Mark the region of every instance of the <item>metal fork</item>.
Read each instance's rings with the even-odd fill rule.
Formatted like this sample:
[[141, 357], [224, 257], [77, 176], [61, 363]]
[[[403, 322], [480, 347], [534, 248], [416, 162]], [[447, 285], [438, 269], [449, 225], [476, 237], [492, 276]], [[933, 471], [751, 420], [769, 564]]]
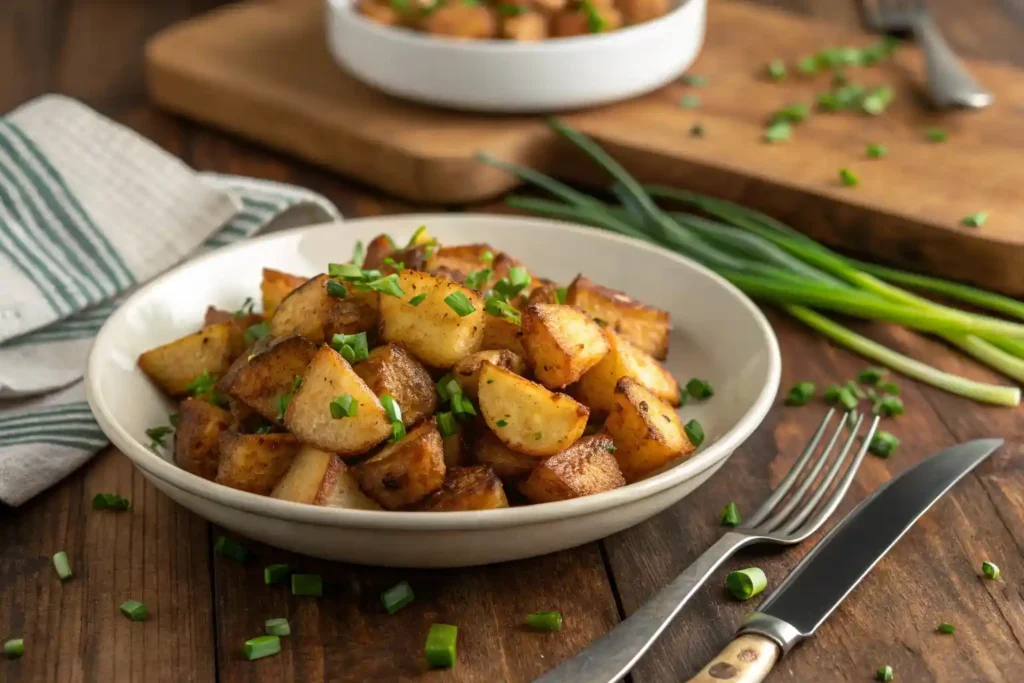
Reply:
[[[878, 416], [873, 419], [842, 478], [816, 513], [816, 509], [839, 474], [850, 453], [864, 419], [863, 415], [853, 418], [848, 414], [841, 420], [821, 454], [811, 464], [809, 472], [797, 483], [812, 458], [836, 411], [831, 409], [793, 466], [761, 507], [743, 524], [727, 532], [680, 575], [633, 614], [574, 657], [538, 679], [534, 683], [613, 683], [625, 675], [649, 648], [697, 590], [722, 563], [743, 547], [762, 542], [786, 545], [799, 543], [817, 531], [838, 506], [848, 489], [863, 459], [878, 424]], [[825, 474], [818, 480], [846, 425], [854, 421], [847, 439]], [[783, 502], [795, 485], [797, 489]]]
[[934, 102], [940, 107], [960, 106], [971, 108], [982, 108], [992, 104], [993, 95], [973, 79], [944, 39], [927, 5], [925, 0], [862, 0], [865, 18], [870, 27], [877, 32], [888, 33], [910, 31], [921, 45], [925, 55], [929, 92]]

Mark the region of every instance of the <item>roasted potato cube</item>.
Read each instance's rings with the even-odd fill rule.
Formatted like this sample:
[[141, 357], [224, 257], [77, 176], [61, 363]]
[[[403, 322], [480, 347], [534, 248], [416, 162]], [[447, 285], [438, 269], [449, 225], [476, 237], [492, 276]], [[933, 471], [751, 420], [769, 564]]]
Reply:
[[336, 457], [328, 471], [313, 504], [327, 507], [353, 509], [382, 510], [381, 506], [363, 493], [359, 486], [351, 469]]
[[[426, 262], [424, 269], [429, 273], [442, 275], [462, 284], [469, 272], [478, 271], [488, 268], [493, 269], [497, 251], [487, 244], [471, 244], [437, 248]], [[489, 253], [493, 257], [489, 260], [485, 260], [484, 256]], [[493, 276], [487, 284], [493, 281]]]
[[244, 403], [268, 420], [278, 423], [282, 421], [282, 397], [293, 391], [294, 378], [305, 374], [306, 369], [317, 350], [315, 345], [304, 337], [292, 335], [271, 340], [262, 350], [251, 355], [239, 357], [219, 382], [218, 387], [221, 391]]
[[632, 25], [648, 21], [664, 15], [670, 10], [670, 4], [669, 0], [618, 0], [618, 6], [622, 12], [626, 23]]
[[622, 27], [622, 14], [613, 7], [603, 7], [595, 4], [594, 11], [599, 19], [595, 20], [590, 14], [582, 9], [563, 10], [553, 16], [551, 26], [551, 35], [557, 37], [568, 37], [593, 33], [600, 33], [614, 30]]
[[604, 333], [609, 342], [610, 350], [599, 363], [583, 375], [573, 389], [574, 396], [599, 414], [606, 414], [613, 408], [615, 387], [619, 379], [625, 376], [633, 378], [657, 396], [675, 407], [680, 404], [678, 384], [671, 374], [648, 354], [637, 348], [620, 336], [606, 329]]
[[478, 396], [479, 375], [483, 362], [488, 362], [519, 375], [523, 374], [525, 364], [522, 358], [511, 351], [503, 350], [490, 350], [473, 353], [454, 365], [451, 373], [464, 393], [475, 400]]
[[510, 371], [485, 361], [480, 373], [479, 388], [479, 407], [488, 427], [509, 447], [519, 452], [535, 456], [550, 456], [566, 449], [581, 436], [586, 426], [589, 412], [586, 407], [565, 394], [555, 393]]
[[375, 335], [379, 319], [379, 294], [375, 292], [360, 292], [349, 286], [347, 298], [341, 299], [335, 299], [329, 303], [325, 316], [323, 331], [323, 338], [326, 343], [330, 343], [335, 334], [357, 334], [361, 332], [368, 332], [371, 344]]
[[615, 458], [610, 452], [615, 446], [607, 434], [596, 434], [591, 436], [585, 436], [564, 451], [545, 460], [520, 484], [520, 491], [530, 500], [537, 503], [552, 502], [585, 496], [610, 490], [623, 486], [625, 481]]
[[548, 35], [548, 21], [545, 16], [537, 12], [527, 12], [516, 15], [502, 17], [502, 36], [508, 39], [519, 41], [535, 41], [545, 39]]
[[289, 469], [270, 494], [274, 498], [308, 504], [317, 504], [317, 499], [321, 492], [332, 488], [332, 482], [326, 481], [336, 479], [345, 466], [340, 456], [309, 446], [302, 446], [295, 456]]
[[230, 431], [223, 431], [219, 438], [219, 459], [216, 479], [217, 483], [234, 488], [262, 495], [268, 495], [289, 469], [295, 456], [299, 449], [299, 444], [295, 437], [289, 434], [240, 434]]
[[441, 487], [446, 473], [442, 440], [435, 421], [432, 417], [418, 426], [398, 441], [387, 445], [374, 456], [352, 468], [362, 490], [384, 508], [393, 510], [415, 504]]
[[465, 429], [461, 429], [456, 433], [446, 436], [442, 436], [442, 442], [444, 453], [444, 460], [446, 468], [451, 468], [461, 465], [466, 460], [467, 452]]
[[428, 33], [466, 39], [484, 39], [496, 37], [498, 31], [498, 23], [496, 13], [490, 8], [484, 5], [467, 5], [460, 2], [453, 2], [439, 7], [426, 16], [422, 21], [423, 28]]
[[606, 429], [613, 439], [617, 448], [615, 456], [627, 481], [633, 482], [660, 468], [676, 458], [687, 455], [695, 450], [673, 408], [630, 377], [623, 377], [617, 383], [614, 395], [614, 406], [606, 421]]
[[501, 480], [513, 480], [528, 474], [536, 467], [543, 462], [542, 458], [516, 452], [503, 443], [498, 437], [488, 430], [483, 430], [473, 444], [474, 459], [480, 464], [490, 466]]
[[522, 341], [523, 334], [521, 326], [503, 318], [487, 314], [484, 318], [484, 331], [480, 350], [508, 350], [522, 357], [526, 356]]
[[261, 290], [263, 309], [263, 315], [266, 319], [270, 319], [279, 304], [292, 292], [306, 282], [308, 278], [287, 273], [264, 267], [261, 285]]
[[401, 410], [403, 423], [408, 427], [433, 414], [437, 406], [437, 394], [431, 377], [424, 367], [403, 348], [393, 344], [389, 344], [372, 350], [367, 359], [353, 366], [354, 370], [376, 396], [389, 394], [396, 400]]
[[384, 270], [384, 259], [388, 257], [393, 257], [397, 251], [397, 247], [391, 237], [385, 234], [381, 234], [376, 237], [367, 244], [362, 268], [369, 269]]
[[495, 509], [509, 507], [502, 483], [491, 468], [486, 466], [469, 466], [450, 469], [441, 488], [433, 493], [416, 507], [421, 510], [435, 512], [481, 510]]
[[250, 326], [262, 323], [263, 317], [259, 314], [245, 314], [239, 315], [210, 306], [207, 310], [204, 317], [204, 328], [215, 324], [230, 323], [232, 327], [231, 334], [231, 342], [232, 354], [236, 358], [243, 354], [248, 345], [245, 338], [245, 332]]
[[[329, 324], [340, 326], [339, 320], [363, 322], [366, 311], [366, 297], [352, 297], [340, 298], [329, 295], [326, 288], [327, 283], [330, 279], [327, 275], [321, 274], [309, 280], [290, 294], [278, 305], [269, 321], [270, 335], [276, 337], [287, 336], [295, 334], [305, 337], [315, 344], [325, 342], [324, 333]], [[350, 333], [361, 331], [356, 324], [352, 323]], [[372, 326], [375, 319], [365, 323]]]
[[[391, 435], [390, 423], [378, 398], [366, 385], [343, 357], [330, 346], [325, 345], [320, 347], [307, 367], [301, 385], [292, 398], [287, 408], [284, 421], [288, 430], [305, 443], [345, 456], [365, 453]], [[349, 393], [358, 404], [356, 415], [334, 419], [329, 405], [335, 398]]]
[[232, 420], [231, 425], [231, 430], [241, 433], [253, 433], [262, 427], [269, 426], [269, 422], [261, 415], [243, 402], [229, 397], [227, 398], [228, 410], [230, 412]]
[[587, 371], [597, 364], [609, 351], [609, 345], [600, 327], [584, 313], [572, 307], [555, 304], [530, 304], [522, 318], [523, 344], [527, 353], [527, 360], [539, 382], [549, 388], [561, 388], [575, 382]]
[[596, 320], [602, 321], [608, 328], [634, 345], [657, 359], [667, 358], [671, 326], [669, 312], [645, 305], [621, 292], [597, 285], [580, 274], [569, 286], [566, 296], [566, 303], [579, 308]]
[[558, 295], [559, 286], [555, 283], [549, 282], [532, 289], [529, 295], [527, 303], [532, 304], [538, 303], [543, 304], [559, 304]]
[[138, 361], [139, 367], [158, 387], [171, 396], [180, 396], [187, 393], [189, 384], [206, 372], [211, 376], [218, 377], [227, 371], [235, 357], [234, 336], [234, 326], [230, 321], [206, 327], [199, 331], [140, 354]]
[[232, 312], [217, 308], [213, 306], [208, 306], [204, 316], [203, 327], [206, 327], [215, 324], [225, 322], [229, 322], [234, 318], [234, 314]]
[[369, 19], [379, 24], [396, 26], [402, 24], [402, 16], [395, 8], [390, 5], [384, 4], [375, 0], [358, 0], [357, 5], [360, 12]]
[[[456, 283], [449, 279], [418, 271], [404, 270], [397, 275], [404, 295], [400, 297], [384, 295], [380, 299], [380, 336], [383, 341], [399, 343], [420, 360], [435, 368], [450, 368], [458, 361], [479, 349], [483, 337], [484, 323], [483, 301], [477, 292]], [[449, 297], [461, 298], [463, 295], [475, 309], [467, 315], [461, 316], [444, 300]], [[417, 306], [409, 305], [409, 299], [424, 293], [427, 297]]]
[[219, 435], [230, 427], [231, 415], [227, 411], [204, 400], [193, 398], [187, 398], [180, 405], [178, 411], [178, 422], [174, 436], [174, 461], [180, 468], [209, 480], [214, 480], [217, 474], [219, 454]]

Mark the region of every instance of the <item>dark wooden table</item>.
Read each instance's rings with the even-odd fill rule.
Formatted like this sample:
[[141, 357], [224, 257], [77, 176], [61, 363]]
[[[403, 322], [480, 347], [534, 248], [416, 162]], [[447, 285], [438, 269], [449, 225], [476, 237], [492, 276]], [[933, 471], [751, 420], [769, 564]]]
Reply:
[[[112, 448], [74, 475], [18, 509], [0, 507], [0, 639], [24, 637], [27, 656], [17, 661], [0, 661], [0, 681], [236, 682], [251, 681], [528, 681], [577, 651], [633, 611], [718, 537], [717, 514], [730, 499], [749, 511], [778, 480], [821, 415], [820, 407], [790, 409], [779, 406], [721, 472], [681, 504], [642, 525], [597, 543], [538, 559], [465, 570], [405, 571], [331, 564], [254, 545], [257, 561], [246, 567], [213, 556], [211, 546], [220, 531], [158, 493]], [[904, 380], [907, 414], [890, 424], [904, 445], [891, 460], [868, 458], [843, 511], [887, 479], [934, 451], [962, 440], [995, 435], [1006, 437], [1008, 444], [927, 514], [810, 641], [783, 660], [769, 681], [868, 681], [878, 665], [891, 664], [899, 681], [1019, 681], [1024, 679], [1024, 424], [1019, 410], [986, 408]], [[348, 217], [419, 210], [328, 173], [152, 109], [143, 96], [141, 49], [146, 37], [167, 24], [207, 9], [211, 0], [9, 0], [0, 6], [0, 112], [50, 90], [77, 97], [143, 133], [198, 168], [304, 184], [330, 197]], [[631, 676], [636, 683], [680, 681], [695, 673], [728, 639], [749, 605], [729, 601], [721, 588], [727, 570], [757, 564], [776, 586], [810, 546], [779, 552], [751, 552], [735, 559], [707, 585]], [[937, 5], [950, 41], [961, 53], [1024, 64], [1024, 2], [1014, 0], [941, 0]], [[866, 362], [827, 343], [778, 313], [768, 311], [784, 350], [783, 388], [804, 378], [826, 384], [853, 376]], [[1000, 379], [934, 341], [876, 324], [864, 328], [871, 336], [940, 367], [986, 381]], [[323, 600], [295, 599], [285, 590], [263, 586], [262, 561], [286, 561], [324, 575], [338, 588]], [[422, 651], [426, 628], [435, 620], [460, 625], [458, 664], [454, 670], [426, 672]], [[289, 617], [293, 631], [281, 655], [256, 662], [241, 659], [241, 642], [260, 633], [266, 617]], [[766, 0], [768, 4], [853, 25], [858, 17], [852, 1]], [[415, 587], [416, 602], [395, 617], [381, 614], [377, 594], [401, 578]], [[566, 626], [557, 636], [528, 633], [520, 625], [525, 612], [556, 608], [565, 614]], [[134, 500], [130, 514], [91, 514], [91, 494], [114, 489]], [[116, 608], [128, 596], [147, 602], [150, 621], [132, 624]], [[77, 573], [63, 585], [54, 576], [50, 556], [66, 549]], [[1002, 582], [980, 580], [979, 564], [987, 558], [1002, 567]], [[957, 624], [955, 636], [933, 632], [939, 620]]]

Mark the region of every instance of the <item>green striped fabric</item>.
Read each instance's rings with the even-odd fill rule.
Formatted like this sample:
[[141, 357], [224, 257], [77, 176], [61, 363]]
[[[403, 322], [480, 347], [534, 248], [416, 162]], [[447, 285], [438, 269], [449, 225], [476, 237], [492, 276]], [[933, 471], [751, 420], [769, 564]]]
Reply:
[[42, 443], [69, 447], [81, 450], [96, 451], [106, 445], [107, 439], [95, 421], [86, 401], [81, 401], [68, 404], [39, 409], [26, 413], [0, 418], [0, 449], [9, 446], [33, 443]]

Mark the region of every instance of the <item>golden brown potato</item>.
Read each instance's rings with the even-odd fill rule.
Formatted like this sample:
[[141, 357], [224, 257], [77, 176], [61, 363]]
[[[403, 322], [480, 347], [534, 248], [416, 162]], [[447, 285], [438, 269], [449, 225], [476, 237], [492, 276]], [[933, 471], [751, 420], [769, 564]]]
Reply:
[[610, 411], [614, 402], [614, 391], [619, 378], [626, 376], [634, 379], [660, 398], [672, 405], [677, 407], [680, 403], [678, 384], [671, 374], [648, 354], [637, 348], [620, 336], [606, 329], [604, 332], [609, 342], [610, 350], [599, 363], [583, 375], [573, 389], [574, 396], [595, 411], [604, 414]]
[[565, 394], [555, 393], [510, 371], [485, 362], [480, 372], [479, 389], [479, 407], [488, 427], [509, 447], [519, 452], [535, 456], [551, 456], [567, 448], [581, 436], [586, 426], [589, 410], [584, 406]]
[[444, 460], [446, 468], [456, 467], [463, 464], [467, 457], [467, 452], [466, 437], [465, 430], [460, 428], [459, 432], [446, 436], [442, 436], [442, 442], [444, 453]]
[[633, 482], [660, 468], [672, 460], [690, 453], [695, 450], [673, 408], [630, 377], [622, 377], [617, 384], [614, 396], [614, 406], [606, 422], [606, 428], [617, 446], [615, 456], [627, 481]]
[[[424, 269], [433, 274], [441, 273], [457, 282], [462, 283], [470, 272], [493, 267], [494, 255], [499, 253], [487, 244], [469, 244], [454, 246], [442, 246], [435, 250], [426, 263]], [[485, 253], [493, 257], [489, 260], [485, 260]]]
[[408, 427], [433, 414], [437, 406], [437, 394], [431, 377], [424, 367], [403, 348], [394, 344], [387, 344], [371, 351], [368, 358], [353, 366], [354, 370], [376, 396], [389, 394], [396, 400], [401, 410], [403, 424]]
[[522, 329], [520, 325], [499, 317], [488, 314], [484, 316], [484, 331], [480, 350], [508, 350], [522, 357], [526, 356], [522, 341]]
[[[380, 336], [383, 341], [401, 344], [418, 359], [435, 368], [450, 368], [458, 361], [479, 349], [483, 337], [484, 323], [483, 301], [478, 293], [449, 279], [418, 271], [404, 270], [398, 274], [400, 286], [404, 293], [401, 297], [383, 295], [380, 300]], [[461, 316], [444, 300], [449, 297], [465, 298], [474, 309], [467, 315]], [[416, 306], [410, 305], [409, 300], [422, 294], [427, 296]]]
[[530, 304], [522, 318], [523, 344], [527, 353], [527, 360], [539, 382], [549, 388], [562, 388], [576, 381], [586, 372], [598, 363], [609, 351], [609, 345], [600, 327], [584, 313], [572, 307], [555, 304]]
[[435, 512], [481, 510], [504, 508], [508, 507], [508, 502], [501, 482], [490, 467], [483, 466], [457, 467], [449, 471], [441, 488], [429, 496], [416, 507], [421, 510]]
[[402, 16], [394, 7], [372, 0], [358, 0], [358, 10], [365, 16], [376, 23], [394, 26], [402, 23]]
[[442, 486], [446, 472], [442, 442], [435, 421], [432, 417], [418, 426], [398, 441], [387, 445], [375, 455], [352, 468], [361, 489], [384, 508], [393, 510], [415, 504]]
[[186, 398], [178, 407], [178, 422], [174, 436], [174, 461], [180, 468], [209, 480], [214, 480], [217, 474], [219, 454], [219, 435], [230, 427], [231, 415], [227, 411], [204, 400], [193, 398]]
[[513, 480], [528, 474], [544, 460], [541, 458], [516, 452], [503, 443], [498, 437], [488, 430], [483, 430], [473, 443], [473, 451], [475, 459], [479, 464], [490, 466], [501, 480]]
[[214, 324], [231, 321], [234, 317], [233, 313], [229, 311], [217, 308], [213, 306], [208, 306], [204, 316], [203, 327], [206, 327]]
[[564, 451], [545, 460], [520, 484], [520, 491], [534, 503], [552, 502], [585, 496], [610, 490], [623, 486], [625, 481], [615, 458], [610, 451], [614, 449], [613, 441], [605, 434], [597, 434], [590, 436], [585, 436]]
[[669, 313], [660, 309], [644, 305], [621, 292], [597, 285], [580, 274], [567, 288], [566, 303], [579, 308], [596, 320], [602, 321], [606, 327], [647, 353], [660, 360], [667, 358], [671, 326]]
[[464, 393], [475, 400], [478, 396], [479, 373], [484, 362], [488, 362], [517, 374], [522, 375], [525, 368], [525, 363], [521, 357], [507, 350], [490, 350], [473, 353], [452, 366], [452, 375]]
[[365, 256], [362, 268], [369, 269], [384, 270], [384, 259], [388, 257], [393, 258], [398, 249], [390, 236], [385, 234], [381, 234], [376, 237], [367, 244]]
[[227, 397], [227, 402], [232, 421], [231, 422], [231, 430], [241, 433], [253, 433], [261, 427], [268, 426], [268, 422], [257, 412], [240, 400]]
[[622, 26], [622, 14], [613, 7], [605, 7], [594, 5], [594, 16], [582, 9], [562, 10], [553, 16], [551, 26], [551, 35], [557, 37], [568, 37], [593, 33], [601, 33], [617, 29]]
[[317, 349], [313, 343], [301, 336], [292, 335], [271, 340], [251, 355], [239, 357], [218, 383], [219, 390], [244, 403], [268, 420], [279, 423], [283, 420], [282, 407], [286, 407], [281, 399], [293, 391], [294, 378], [303, 376]]
[[180, 396], [188, 393], [188, 386], [205, 372], [215, 378], [227, 371], [235, 357], [234, 326], [230, 321], [205, 327], [200, 331], [140, 354], [138, 361], [139, 367], [158, 387], [171, 396]]
[[266, 319], [270, 319], [279, 304], [293, 291], [306, 282], [308, 278], [287, 273], [264, 267], [261, 285], [261, 291], [263, 307], [263, 315]]
[[207, 327], [214, 324], [229, 323], [231, 327], [231, 344], [232, 354], [236, 358], [242, 355], [248, 345], [245, 336], [246, 330], [251, 326], [259, 324], [264, 320], [261, 314], [237, 314], [233, 312], [223, 310], [210, 306], [205, 313], [203, 327]]
[[338, 469], [329, 471], [313, 504], [326, 507], [350, 509], [382, 510], [381, 506], [362, 492], [350, 467], [341, 462], [339, 458], [331, 463], [341, 463]]
[[330, 278], [324, 273], [309, 280], [290, 294], [278, 305], [269, 321], [270, 336], [279, 337], [297, 334], [316, 344], [324, 342], [325, 329], [352, 329], [352, 333], [362, 331], [360, 325], [373, 325], [375, 320], [367, 310], [375, 299], [375, 292], [369, 295], [340, 298], [329, 295], [326, 287]]
[[666, 14], [670, 8], [670, 4], [669, 0], [618, 0], [618, 6], [622, 13], [626, 24], [636, 24], [648, 21], [657, 18]]
[[[273, 489], [269, 496], [279, 499], [308, 504], [316, 504], [317, 498], [325, 487], [325, 481], [328, 477], [332, 480], [336, 479], [339, 471], [345, 468], [343, 461], [337, 455], [308, 446], [302, 446], [295, 456], [289, 469]], [[327, 488], [331, 488], [329, 482]]]
[[530, 293], [528, 299], [528, 304], [542, 303], [545, 304], [559, 304], [558, 295], [559, 286], [555, 283], [549, 282], [534, 288]]
[[530, 4], [536, 8], [540, 12], [546, 15], [550, 15], [556, 12], [563, 10], [568, 5], [568, 0], [531, 0]]
[[498, 21], [494, 10], [484, 5], [468, 5], [458, 1], [438, 7], [422, 20], [423, 29], [428, 33], [456, 38], [469, 39], [484, 39], [496, 37], [498, 30]]
[[548, 18], [537, 12], [525, 12], [519, 14], [503, 17], [501, 23], [502, 37], [518, 41], [533, 41], [542, 40], [548, 36]]
[[[371, 391], [339, 353], [325, 344], [316, 353], [307, 368], [301, 384], [288, 405], [284, 421], [287, 429], [305, 443], [345, 456], [365, 453], [391, 435], [391, 425], [377, 396]], [[330, 407], [331, 401], [345, 394], [351, 395], [358, 405], [355, 415], [334, 419]]]
[[234, 488], [267, 496], [288, 470], [299, 448], [299, 444], [295, 437], [289, 434], [240, 434], [225, 430], [219, 437], [219, 459], [216, 479], [217, 483]]
[[326, 343], [330, 343], [335, 334], [357, 334], [361, 332], [368, 332], [371, 343], [375, 334], [379, 319], [379, 294], [375, 292], [362, 292], [348, 286], [348, 296], [343, 299], [335, 299], [329, 303], [324, 317], [323, 338]]

